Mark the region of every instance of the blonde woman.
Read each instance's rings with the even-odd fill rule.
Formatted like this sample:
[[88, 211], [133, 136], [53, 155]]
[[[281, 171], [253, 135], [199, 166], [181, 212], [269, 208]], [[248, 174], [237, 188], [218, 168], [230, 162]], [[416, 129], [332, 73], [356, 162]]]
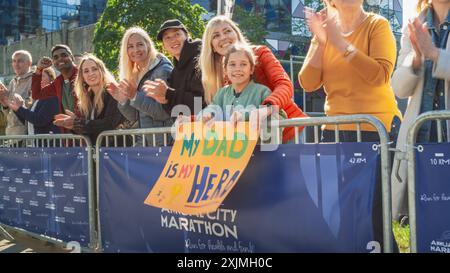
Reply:
[[[417, 17], [404, 27], [400, 50], [396, 69], [393, 75], [392, 84], [395, 94], [400, 98], [409, 98], [404, 120], [400, 129], [396, 147], [402, 151], [406, 151], [407, 132], [419, 114], [427, 111], [438, 110], [450, 110], [450, 96], [449, 92], [450, 80], [450, 42], [449, 38], [450, 28], [450, 0], [420, 0], [417, 7], [418, 11]], [[403, 224], [407, 223], [408, 208], [407, 203], [407, 162], [399, 159], [399, 153], [394, 157], [392, 179], [393, 201], [393, 218]], [[419, 131], [417, 137], [417, 142], [436, 142], [438, 138], [436, 124], [430, 122], [424, 124]], [[442, 130], [442, 137], [444, 141], [450, 139], [450, 123], [442, 123], [447, 130]]]
[[[236, 43], [239, 42], [249, 45], [247, 41], [238, 27], [232, 20], [224, 16], [218, 16], [211, 19], [208, 23], [205, 30], [202, 41], [203, 45], [201, 52], [199, 61], [202, 74], [202, 81], [205, 93], [205, 99], [208, 105], [212, 102], [214, 96], [219, 89], [230, 83], [223, 70], [223, 59], [229, 48]], [[270, 50], [264, 46], [253, 46], [252, 48], [257, 60], [254, 70], [254, 82], [267, 86], [271, 90], [271, 94], [263, 101], [263, 105], [271, 105], [278, 106], [286, 112], [288, 118], [302, 117], [306, 116], [296, 104], [292, 101], [293, 93], [293, 86], [289, 77], [279, 62]], [[295, 132], [293, 128], [288, 128], [283, 131], [283, 142], [293, 139]]]
[[[126, 31], [122, 40], [120, 52], [119, 72], [121, 80], [119, 84], [108, 84], [108, 91], [119, 103], [119, 110], [129, 121], [138, 123], [137, 128], [171, 127], [172, 120], [169, 114], [163, 109], [162, 105], [149, 96], [148, 98], [143, 90], [144, 81], [151, 81], [160, 80], [167, 81], [172, 71], [173, 67], [170, 61], [162, 54], [157, 51], [152, 41], [146, 31], [138, 27], [132, 27]], [[153, 143], [153, 137], [146, 137], [148, 145], [163, 145], [163, 137], [161, 136], [156, 138], [156, 143]]]
[[78, 105], [79, 117], [69, 112], [69, 114], [60, 114], [55, 117], [54, 125], [61, 126], [70, 129], [79, 134], [88, 135], [94, 145], [99, 134], [103, 131], [116, 129], [122, 123], [124, 119], [117, 107], [117, 103], [105, 90], [107, 84], [114, 82], [114, 78], [106, 68], [103, 62], [92, 54], [87, 54], [81, 59], [78, 76], [75, 81], [75, 85], [74, 89], [78, 99]]

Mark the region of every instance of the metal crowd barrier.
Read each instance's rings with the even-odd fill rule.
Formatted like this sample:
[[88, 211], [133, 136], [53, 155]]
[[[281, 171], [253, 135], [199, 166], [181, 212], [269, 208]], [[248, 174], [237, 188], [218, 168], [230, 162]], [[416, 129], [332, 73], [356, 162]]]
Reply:
[[[89, 248], [81, 248], [79, 249], [88, 252], [96, 251], [98, 248], [98, 244], [96, 226], [96, 216], [95, 212], [96, 208], [95, 203], [93, 168], [93, 148], [91, 142], [87, 137], [79, 135], [63, 134], [49, 134], [45, 135], [30, 135], [0, 136], [0, 149], [29, 148], [53, 148], [76, 147], [85, 147], [87, 152], [88, 176], [88, 191], [89, 223], [89, 231], [90, 237]], [[0, 223], [0, 226], [44, 241], [50, 242], [58, 246], [65, 248], [69, 246], [77, 246], [64, 241], [41, 234], [37, 234], [24, 229], [11, 226]]]
[[[305, 126], [305, 130], [307, 126], [313, 126], [314, 130], [314, 143], [320, 143], [319, 126], [324, 125], [335, 125], [335, 143], [339, 142], [339, 124], [356, 124], [357, 132], [357, 142], [361, 142], [361, 124], [366, 123], [371, 124], [376, 129], [380, 139], [381, 165], [382, 193], [383, 225], [383, 249], [385, 253], [391, 253], [393, 250], [391, 213], [391, 197], [390, 176], [391, 170], [389, 152], [389, 136], [383, 124], [375, 117], [368, 115], [350, 115], [346, 116], [322, 117], [299, 118], [277, 121], [280, 128], [291, 127]], [[300, 139], [298, 130], [296, 130], [295, 143], [299, 145]]]
[[[314, 134], [313, 127], [308, 127], [303, 130], [303, 131], [300, 138], [300, 143], [304, 143], [309, 142], [313, 139]], [[326, 114], [323, 112], [305, 112], [305, 114], [309, 117], [326, 117]], [[319, 127], [319, 129], [319, 134], [321, 131]]]
[[442, 120], [450, 120], [450, 111], [431, 111], [422, 114], [417, 117], [414, 123], [411, 127], [408, 132], [407, 141], [407, 151], [408, 173], [408, 201], [410, 233], [410, 249], [411, 253], [417, 253], [417, 235], [416, 208], [416, 199], [415, 162], [415, 146], [417, 134], [421, 127], [425, 122], [435, 120], [437, 124], [438, 143], [443, 143], [442, 134]]
[[[389, 136], [383, 124], [377, 119], [369, 115], [350, 115], [348, 116], [324, 117], [316, 117], [300, 118], [277, 121], [271, 125], [280, 130], [285, 127], [292, 127], [313, 126], [314, 130], [314, 143], [320, 143], [319, 130], [319, 126], [328, 124], [335, 125], [335, 136], [336, 142], [339, 142], [339, 124], [356, 124], [357, 132], [357, 141], [361, 143], [361, 123], [371, 124], [376, 129], [380, 139], [381, 163], [382, 194], [383, 212], [383, 251], [388, 253], [393, 251], [391, 213], [390, 165], [389, 150]], [[99, 182], [99, 158], [102, 143], [104, 147], [118, 147], [118, 140], [122, 138], [125, 144], [127, 136], [131, 137], [133, 141], [129, 147], [133, 147], [136, 145], [146, 147], [145, 142], [141, 144], [135, 141], [136, 137], [140, 136], [145, 140], [145, 136], [152, 135], [154, 140], [157, 134], [164, 134], [164, 146], [167, 146], [167, 140], [173, 128], [151, 128], [149, 129], [139, 129], [131, 130], [109, 131], [104, 132], [97, 137], [96, 150], [96, 177]], [[301, 137], [298, 129], [296, 131], [295, 140], [295, 144], [301, 143]], [[101, 246], [101, 237], [100, 222], [98, 222], [98, 241]], [[97, 182], [97, 204], [99, 204], [99, 186]], [[97, 210], [97, 220], [101, 219]], [[278, 137], [282, 131], [278, 131]], [[276, 142], [279, 144], [279, 137]], [[122, 146], [127, 148], [127, 145]]]
[[[172, 127], [163, 127], [161, 128], [135, 129], [127, 130], [119, 130], [105, 131], [101, 133], [98, 137], [96, 141], [96, 152], [98, 152], [100, 147], [137, 147], [135, 146], [147, 147], [148, 145], [146, 136], [152, 136], [152, 147], [155, 147], [156, 140], [156, 136], [162, 134], [163, 136], [163, 146], [168, 146]], [[126, 137], [131, 137], [131, 141], [129, 138]], [[119, 143], [120, 140], [123, 143]]]
[[[98, 209], [100, 202], [100, 194], [99, 183], [98, 183], [100, 175], [99, 157], [102, 148], [107, 147], [147, 147], [146, 136], [151, 136], [153, 140], [151, 147], [156, 147], [156, 135], [163, 135], [163, 145], [164, 147], [168, 146], [170, 137], [171, 137], [172, 127], [163, 127], [161, 128], [133, 129], [127, 130], [120, 130], [104, 131], [97, 137], [95, 149], [96, 173], [96, 203]], [[98, 231], [97, 229], [98, 248], [101, 252], [102, 247], [100, 217], [100, 210], [97, 209], [96, 216]], [[139, 137], [141, 141], [137, 141]], [[122, 139], [122, 143], [118, 142]]]

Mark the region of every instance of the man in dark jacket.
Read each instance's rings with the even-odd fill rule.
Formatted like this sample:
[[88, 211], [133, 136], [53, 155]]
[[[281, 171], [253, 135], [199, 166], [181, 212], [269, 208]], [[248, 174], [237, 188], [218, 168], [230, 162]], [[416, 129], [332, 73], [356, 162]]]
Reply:
[[[201, 75], [200, 71], [197, 67], [198, 58], [200, 54], [201, 46], [201, 40], [192, 40], [189, 35], [185, 27], [179, 20], [174, 19], [165, 21], [161, 26], [157, 36], [157, 41], [162, 41], [164, 49], [171, 55], [173, 59], [174, 67], [167, 83], [162, 80], [158, 79], [154, 81], [147, 81], [144, 86], [144, 90], [148, 96], [153, 98], [162, 104], [166, 112], [173, 117], [178, 116], [181, 112], [185, 115], [196, 115], [206, 104], [204, 100], [204, 92], [201, 80]], [[186, 112], [189, 108], [189, 113]]]

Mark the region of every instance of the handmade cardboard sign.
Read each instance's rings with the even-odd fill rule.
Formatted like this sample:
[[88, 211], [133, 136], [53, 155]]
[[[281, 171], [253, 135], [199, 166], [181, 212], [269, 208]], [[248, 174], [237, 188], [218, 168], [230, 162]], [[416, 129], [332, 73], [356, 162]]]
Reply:
[[240, 126], [236, 126], [229, 122], [215, 122], [212, 127], [206, 126], [201, 122], [185, 123], [178, 128], [177, 136], [168, 160], [158, 180], [145, 200], [145, 204], [175, 211], [186, 214], [203, 214], [216, 211], [226, 197], [236, 184], [247, 165], [257, 142], [257, 131], [255, 136], [255, 131], [250, 132], [249, 122], [240, 123]]

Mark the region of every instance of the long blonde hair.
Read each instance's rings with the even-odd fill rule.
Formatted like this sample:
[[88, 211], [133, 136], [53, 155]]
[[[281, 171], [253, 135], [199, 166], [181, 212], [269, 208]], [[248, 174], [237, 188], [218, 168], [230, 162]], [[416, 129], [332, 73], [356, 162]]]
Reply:
[[202, 39], [202, 47], [199, 59], [199, 64], [202, 75], [202, 82], [205, 94], [205, 100], [207, 104], [211, 103], [212, 99], [219, 88], [221, 88], [224, 84], [223, 80], [224, 76], [222, 60], [223, 56], [213, 51], [212, 38], [214, 29], [219, 25], [226, 22], [235, 32], [239, 42], [250, 45], [239, 28], [231, 19], [225, 16], [216, 16], [209, 21], [204, 32]]
[[121, 44], [119, 64], [119, 74], [120, 80], [126, 79], [128, 80], [132, 80], [136, 82], [140, 79], [138, 79], [139, 72], [137, 68], [137, 64], [133, 62], [129, 59], [127, 47], [128, 45], [128, 41], [132, 34], [136, 34], [142, 37], [148, 49], [148, 58], [150, 63], [155, 59], [158, 53], [155, 47], [153, 42], [147, 32], [143, 29], [139, 27], [130, 27], [125, 33], [122, 39]]
[[419, 0], [417, 4], [417, 12], [419, 13], [429, 6], [430, 6], [430, 1], [428, 0]]
[[[78, 108], [80, 112], [85, 118], [89, 118], [92, 110], [95, 109], [95, 113], [99, 113], [104, 109], [103, 94], [105, 91], [106, 84], [114, 81], [112, 74], [108, 70], [102, 60], [91, 54], [85, 54], [80, 62], [79, 68], [79, 72], [76, 79], [74, 89], [76, 93], [78, 100]], [[94, 97], [93, 102], [91, 102], [90, 95], [90, 88], [85, 81], [83, 77], [83, 65], [87, 60], [91, 60], [96, 64], [101, 76], [100, 80], [100, 84], [102, 88], [100, 92], [94, 92]]]

